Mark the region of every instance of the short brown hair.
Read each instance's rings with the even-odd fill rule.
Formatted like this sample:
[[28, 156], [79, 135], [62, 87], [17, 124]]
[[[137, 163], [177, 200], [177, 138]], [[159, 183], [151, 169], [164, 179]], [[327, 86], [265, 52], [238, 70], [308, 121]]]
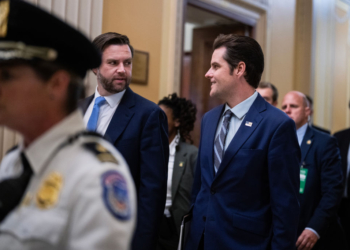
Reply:
[[101, 53], [110, 45], [128, 45], [131, 51], [132, 56], [132, 58], [134, 54], [134, 50], [130, 43], [129, 39], [127, 36], [119, 34], [119, 33], [112, 32], [108, 32], [98, 36], [94, 39], [92, 43], [98, 48]]
[[265, 88], [269, 88], [273, 91], [272, 100], [274, 102], [276, 102], [278, 98], [278, 91], [276, 87], [271, 83], [269, 82], [265, 82], [263, 81], [259, 83], [258, 88], [265, 89]]
[[243, 61], [246, 65], [246, 71], [244, 76], [249, 85], [256, 89], [260, 81], [262, 73], [264, 69], [264, 56], [261, 48], [259, 44], [252, 38], [245, 36], [238, 35], [232, 34], [226, 35], [220, 34], [215, 40], [213, 46], [214, 50], [222, 47], [226, 47], [226, 52], [224, 58], [229, 65], [232, 73], [237, 66], [239, 62]]

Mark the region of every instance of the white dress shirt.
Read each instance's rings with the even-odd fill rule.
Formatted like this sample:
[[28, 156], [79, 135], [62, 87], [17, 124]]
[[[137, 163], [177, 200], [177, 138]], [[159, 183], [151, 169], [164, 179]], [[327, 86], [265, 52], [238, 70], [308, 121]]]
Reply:
[[[122, 98], [126, 90], [122, 90], [124, 91], [109, 96], [105, 96], [106, 101], [100, 108], [99, 116], [97, 124], [97, 128], [96, 132], [97, 132], [103, 135], [105, 134], [109, 124]], [[91, 116], [94, 104], [97, 97], [101, 96], [98, 91], [96, 86], [96, 88], [94, 98], [90, 104], [84, 116], [84, 122], [86, 126]]]
[[167, 188], [166, 203], [164, 213], [167, 216], [165, 217], [170, 217], [171, 215], [169, 211], [169, 210], [172, 205], [172, 180], [174, 164], [175, 161], [176, 147], [179, 144], [180, 138], [179, 132], [170, 144], [169, 147], [169, 154], [168, 169], [168, 173]]
[[[233, 114], [230, 121], [229, 126], [229, 127], [224, 144], [224, 151], [226, 151], [230, 143], [241, 125], [242, 121], [252, 105], [259, 93], [255, 91], [250, 97], [235, 106], [236, 107], [230, 108], [226, 103], [225, 108], [225, 109], [221, 116], [216, 132], [215, 138], [218, 138], [217, 137], [220, 132], [223, 121], [224, 113], [225, 115], [226, 110], [230, 109]], [[215, 172], [217, 172], [217, 170], [214, 166]]]
[[[308, 126], [308, 123], [305, 123], [304, 125], [300, 127], [297, 131], [297, 136], [299, 145], [300, 147], [303, 140], [305, 134]], [[319, 240], [320, 238], [320, 237], [318, 233], [313, 229], [308, 227], [304, 228], [311, 231], [318, 237]]]

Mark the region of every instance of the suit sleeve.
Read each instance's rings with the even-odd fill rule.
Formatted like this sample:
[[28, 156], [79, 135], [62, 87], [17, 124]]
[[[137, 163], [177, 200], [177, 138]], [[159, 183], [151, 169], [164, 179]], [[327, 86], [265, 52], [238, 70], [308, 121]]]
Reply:
[[[200, 164], [201, 154], [201, 147], [202, 139], [200, 142], [196, 164], [196, 166], [194, 172], [194, 178], [192, 190], [191, 201], [191, 209], [194, 204], [197, 196], [201, 188], [201, 168]], [[201, 127], [201, 134], [200, 138], [204, 138], [202, 136], [203, 126], [205, 118], [205, 115], [202, 120]]]
[[141, 157], [140, 172], [140, 184], [138, 196], [138, 218], [136, 230], [132, 245], [132, 249], [137, 249], [152, 250], [156, 249], [156, 243], [161, 222], [164, 211], [166, 198], [167, 176], [169, 153], [169, 149], [168, 128], [166, 115], [158, 106], [149, 116], [142, 132], [142, 137], [140, 143], [140, 153]]
[[268, 156], [268, 169], [271, 200], [273, 238], [271, 244], [271, 249], [277, 250], [288, 249], [295, 249], [295, 245], [297, 237], [297, 230], [299, 214], [300, 209], [298, 200], [299, 184], [300, 186], [299, 177], [300, 149], [297, 140], [294, 122], [290, 119], [280, 124], [280, 125], [275, 131], [270, 142]]
[[329, 137], [321, 152], [318, 152], [318, 158], [321, 159], [320, 166], [319, 166], [321, 182], [321, 197], [320, 201], [311, 218], [307, 226], [315, 230], [320, 236], [322, 239], [322, 235], [326, 232], [328, 227], [330, 223], [336, 216], [337, 209], [339, 204], [342, 197], [343, 186], [342, 183], [342, 175], [341, 162], [339, 150], [337, 143], [335, 138]]

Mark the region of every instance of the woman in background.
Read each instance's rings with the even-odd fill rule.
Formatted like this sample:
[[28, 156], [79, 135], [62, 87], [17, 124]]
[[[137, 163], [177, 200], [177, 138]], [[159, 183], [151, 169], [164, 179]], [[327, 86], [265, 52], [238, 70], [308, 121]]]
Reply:
[[157, 250], [176, 250], [178, 245], [180, 227], [182, 218], [188, 211], [190, 206], [190, 199], [198, 150], [195, 146], [191, 145], [193, 142], [189, 133], [193, 130], [196, 117], [196, 106], [190, 101], [179, 97], [174, 93], [160, 100], [158, 104], [162, 110], [166, 113], [168, 121], [169, 151], [168, 174], [167, 195], [165, 209], [157, 246]]

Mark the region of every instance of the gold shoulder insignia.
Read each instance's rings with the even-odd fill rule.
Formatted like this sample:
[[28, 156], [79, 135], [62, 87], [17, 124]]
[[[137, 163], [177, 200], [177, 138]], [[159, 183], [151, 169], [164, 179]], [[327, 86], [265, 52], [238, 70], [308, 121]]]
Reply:
[[103, 146], [101, 144], [94, 142], [84, 143], [84, 147], [94, 153], [101, 162], [110, 162], [114, 163], [119, 164], [118, 160]]
[[62, 175], [56, 172], [52, 172], [43, 182], [36, 196], [36, 203], [39, 208], [43, 209], [47, 209], [53, 206], [57, 203], [59, 196], [63, 183], [63, 179]]

